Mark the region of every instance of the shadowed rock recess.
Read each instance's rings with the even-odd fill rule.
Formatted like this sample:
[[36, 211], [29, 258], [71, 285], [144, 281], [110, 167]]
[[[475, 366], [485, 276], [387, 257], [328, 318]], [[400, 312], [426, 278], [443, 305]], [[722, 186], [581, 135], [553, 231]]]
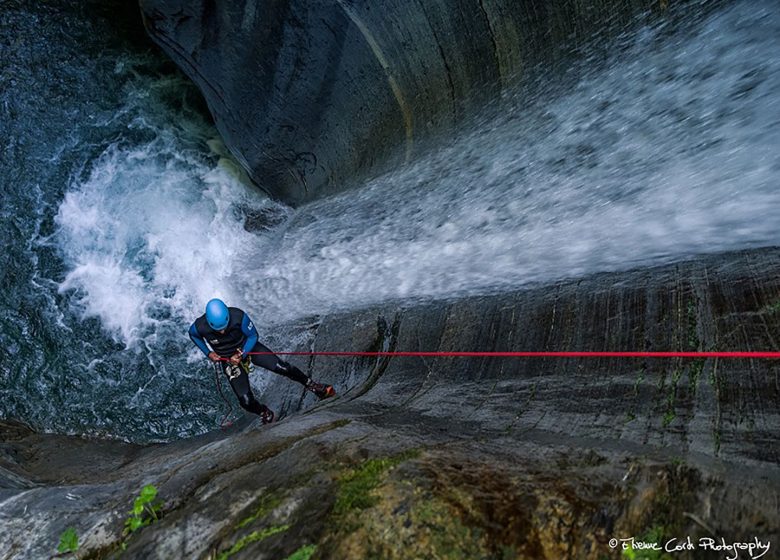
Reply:
[[400, 0], [284, 0], [280, 1], [140, 0], [145, 25], [150, 35], [194, 81], [202, 91], [225, 143], [261, 188], [286, 203], [297, 204], [341, 190], [361, 179], [409, 160], [433, 133], [450, 133], [503, 90], [529, 77], [534, 68], [558, 63], [597, 34], [617, 34], [642, 10], [656, 10], [669, 4], [655, 0], [556, 1], [506, 0], [447, 0], [431, 2]]
[[[3, 423], [0, 450], [0, 558], [43, 558], [53, 553], [64, 528], [74, 526], [80, 538], [80, 558], [112, 558], [122, 551], [122, 527], [135, 496], [145, 484], [155, 484], [164, 503], [161, 519], [124, 540], [125, 558], [617, 558], [609, 539], [634, 536], [651, 540], [709, 536], [729, 542], [758, 540], [780, 546], [780, 447], [778, 441], [780, 386], [777, 360], [677, 359], [315, 358], [296, 362], [338, 388], [340, 397], [317, 405], [282, 380], [267, 393], [288, 417], [271, 427], [254, 423], [166, 445], [139, 446], [33, 434], [22, 425]], [[608, 273], [508, 294], [420, 306], [388, 305], [316, 320], [311, 346], [301, 350], [562, 350], [778, 350], [780, 318], [780, 249], [774, 248], [710, 257], [666, 267], [622, 273]], [[698, 550], [673, 554], [675, 558], [723, 558], [724, 554]]]

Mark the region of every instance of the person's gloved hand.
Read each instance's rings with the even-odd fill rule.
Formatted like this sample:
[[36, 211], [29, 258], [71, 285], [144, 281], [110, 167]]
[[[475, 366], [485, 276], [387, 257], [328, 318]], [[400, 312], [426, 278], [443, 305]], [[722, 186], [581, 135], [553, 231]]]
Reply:
[[215, 352], [211, 352], [208, 354], [208, 358], [212, 361], [217, 363], [220, 359], [219, 355]]
[[236, 365], [240, 364], [243, 353], [239, 348], [230, 358], [230, 362], [231, 364]]

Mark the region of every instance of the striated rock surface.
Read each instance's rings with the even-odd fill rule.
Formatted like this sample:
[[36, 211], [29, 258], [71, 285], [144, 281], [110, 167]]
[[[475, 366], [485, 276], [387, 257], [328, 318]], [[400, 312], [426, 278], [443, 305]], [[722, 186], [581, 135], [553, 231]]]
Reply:
[[597, 34], [619, 31], [638, 11], [667, 6], [654, 0], [571, 1], [453, 0], [430, 2], [347, 0], [291, 0], [264, 2], [253, 0], [139, 0], [148, 33], [194, 81], [202, 91], [225, 143], [259, 186], [277, 198], [294, 205], [344, 189], [349, 182], [408, 160], [430, 134], [451, 132], [506, 87], [529, 75], [531, 68], [542, 64], [546, 69]]
[[[297, 363], [337, 386], [341, 396], [318, 405], [282, 380], [270, 388], [266, 399], [289, 416], [271, 427], [250, 423], [174, 444], [143, 447], [60, 436], [35, 435], [21, 425], [2, 424], [0, 450], [0, 558], [43, 558], [54, 553], [61, 531], [72, 525], [80, 536], [79, 558], [115, 557], [125, 545], [122, 558], [275, 558], [462, 558], [618, 558], [609, 540], [633, 537], [662, 543], [679, 538], [771, 543], [770, 558], [780, 544], [780, 445], [780, 366], [776, 360], [374, 358], [318, 358]], [[779, 350], [780, 302], [780, 248], [710, 257], [655, 269], [598, 275], [504, 295], [417, 306], [389, 305], [318, 320], [312, 350], [649, 350]], [[162, 519], [122, 540], [122, 527], [135, 497], [144, 484], [154, 484], [164, 505]], [[673, 558], [722, 558], [725, 554], [696, 549]]]

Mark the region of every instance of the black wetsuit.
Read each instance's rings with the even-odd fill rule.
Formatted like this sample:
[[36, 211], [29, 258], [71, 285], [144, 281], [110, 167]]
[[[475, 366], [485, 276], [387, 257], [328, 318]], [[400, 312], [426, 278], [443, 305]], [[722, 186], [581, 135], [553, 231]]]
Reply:
[[[229, 323], [222, 333], [211, 328], [208, 323], [205, 314], [194, 321], [189, 330], [189, 337], [207, 357], [210, 351], [216, 352], [220, 357], [229, 358], [240, 348], [243, 352], [261, 352], [265, 354], [251, 356], [252, 362], [258, 366], [289, 378], [305, 386], [311, 381], [300, 369], [282, 360], [257, 340], [258, 334], [251, 320], [245, 312], [238, 308], [229, 307]], [[267, 409], [256, 400], [251, 390], [247, 372], [239, 366], [240, 374], [231, 376], [229, 371], [235, 371], [235, 367], [228, 370], [229, 362], [221, 361], [223, 371], [227, 376], [242, 408], [255, 414], [262, 415]]]

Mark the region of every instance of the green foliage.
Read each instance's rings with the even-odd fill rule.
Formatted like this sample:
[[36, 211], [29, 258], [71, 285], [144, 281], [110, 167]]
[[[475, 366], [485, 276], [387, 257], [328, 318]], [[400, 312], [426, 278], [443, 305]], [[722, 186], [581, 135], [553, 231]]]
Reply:
[[142, 489], [139, 495], [134, 501], [132, 510], [130, 511], [131, 515], [125, 522], [125, 534], [129, 535], [141, 528], [159, 520], [162, 508], [162, 502], [156, 499], [158, 491], [154, 485], [146, 485]]
[[334, 508], [334, 514], [339, 515], [345, 514], [351, 511], [369, 508], [376, 503], [376, 499], [371, 495], [371, 491], [378, 486], [385, 471], [414, 456], [417, 452], [408, 452], [394, 457], [368, 460], [359, 467], [348, 472], [341, 477], [341, 484]]
[[780, 312], [780, 299], [775, 301], [764, 306], [759, 312], [766, 313], [775, 313]]
[[315, 545], [307, 545], [300, 548], [287, 558], [286, 560], [309, 560], [316, 550], [317, 546]]
[[[635, 550], [630, 547], [622, 551], [622, 556], [627, 560], [672, 560], [671, 555], [662, 550], [647, 549]], [[664, 530], [662, 526], [655, 526], [636, 540], [648, 543], [661, 543], [663, 538]]]
[[227, 560], [229, 557], [243, 549], [248, 544], [263, 540], [275, 534], [289, 530], [289, 525], [284, 525], [282, 526], [276, 526], [267, 528], [261, 531], [255, 531], [244, 537], [237, 542], [228, 550], [219, 554], [216, 560]]
[[635, 381], [633, 388], [633, 395], [634, 397], [638, 396], [639, 392], [639, 387], [645, 379], [646, 373], [646, 366], [642, 366], [638, 376]]
[[258, 506], [253, 513], [241, 521], [237, 526], [238, 528], [242, 528], [258, 519], [262, 518], [271, 511], [277, 508], [282, 501], [282, 497], [274, 493], [264, 495]]
[[365, 509], [373, 505], [375, 500], [370, 494], [371, 490], [378, 486], [382, 474], [392, 466], [390, 459], [373, 459], [366, 462], [359, 468], [349, 472], [342, 478], [340, 490], [334, 508], [335, 513], [342, 514], [355, 509]]
[[683, 370], [681, 367], [677, 367], [672, 374], [672, 378], [668, 394], [666, 400], [666, 410], [663, 419], [662, 425], [665, 429], [676, 417], [675, 410], [675, 401], [677, 393], [677, 386], [682, 376]]
[[[412, 524], [417, 527], [424, 527], [425, 535], [429, 549], [426, 553], [435, 558], [442, 558], [450, 560], [469, 560], [486, 557], [481, 536], [481, 530], [477, 527], [465, 525], [459, 515], [455, 513], [446, 500], [451, 499], [463, 505], [463, 497], [457, 489], [451, 489], [446, 499], [437, 497], [420, 501], [415, 507], [412, 513]], [[512, 556], [512, 547], [503, 546], [501, 550], [501, 559], [518, 558], [516, 551]]]
[[695, 397], [698, 386], [698, 382], [701, 375], [703, 371], [705, 363], [705, 359], [696, 359], [691, 362], [690, 369], [690, 379], [691, 395]]
[[69, 527], [60, 535], [60, 542], [57, 549], [58, 553], [63, 554], [77, 551], [79, 546], [78, 541], [78, 535], [73, 527]]

